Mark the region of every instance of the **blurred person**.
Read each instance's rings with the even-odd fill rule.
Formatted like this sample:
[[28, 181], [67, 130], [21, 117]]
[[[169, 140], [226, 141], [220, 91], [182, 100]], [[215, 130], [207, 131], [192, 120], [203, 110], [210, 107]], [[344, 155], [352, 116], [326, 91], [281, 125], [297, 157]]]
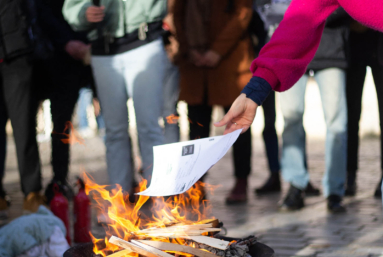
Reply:
[[164, 132], [165, 144], [178, 142], [180, 139], [179, 116], [177, 110], [177, 106], [179, 95], [179, 70], [177, 64], [177, 60], [179, 45], [176, 39], [176, 30], [174, 24], [174, 4], [176, 0], [168, 0], [168, 11], [163, 21], [163, 27], [165, 31], [163, 38], [165, 48], [168, 58], [166, 59], [165, 68], [163, 100], [164, 104], [163, 115], [165, 127]]
[[[28, 29], [30, 30], [34, 16], [28, 2], [21, 0], [17, 1], [11, 0], [5, 0], [0, 2], [0, 109], [0, 178], [2, 179], [4, 175], [4, 168], [6, 144], [6, 137], [5, 128], [8, 117], [11, 121], [16, 148], [18, 166], [20, 177], [21, 189], [24, 195], [23, 210], [27, 212], [32, 212], [36, 211], [39, 205], [44, 203], [44, 197], [39, 193], [42, 188], [41, 179], [41, 171], [38, 147], [36, 140], [36, 130], [35, 111], [37, 107], [32, 86], [33, 64], [35, 38], [31, 38]], [[0, 212], [4, 214], [8, 207], [2, 182], [0, 180]]]
[[[90, 138], [95, 136], [93, 129], [89, 127], [89, 119], [87, 110], [89, 106], [93, 105], [94, 101], [94, 97], [93, 90], [89, 87], [84, 87], [80, 89], [79, 93], [79, 97], [77, 103], [78, 107], [77, 108], [77, 115], [79, 122], [78, 127], [78, 131], [79, 135], [83, 138]], [[97, 108], [99, 105], [96, 103], [94, 104], [98, 106], [94, 106], [95, 116], [97, 124], [98, 132], [102, 138], [105, 133], [105, 125], [101, 113]]]
[[94, 0], [95, 5], [89, 0], [66, 0], [63, 10], [65, 17], [75, 30], [91, 30], [89, 37], [92, 44], [92, 53], [91, 62], [95, 78], [97, 92], [106, 126], [106, 154], [109, 178], [111, 184], [120, 184], [124, 192], [130, 192], [133, 184], [134, 169], [132, 160], [131, 143], [128, 131], [129, 122], [128, 118], [127, 101], [129, 97], [133, 98], [136, 117], [139, 143], [142, 160], [142, 174], [145, 179], [150, 180], [153, 166], [153, 146], [164, 144], [164, 134], [157, 120], [163, 115], [163, 86], [166, 56], [161, 36], [162, 32], [162, 21], [166, 13], [166, 1], [148, 0], [130, 0], [122, 1], [104, 0], [100, 1], [100, 7]]
[[319, 47], [312, 61], [307, 68], [308, 72], [299, 80], [291, 90], [280, 94], [281, 109], [285, 123], [282, 136], [283, 140], [282, 157], [281, 161], [283, 178], [290, 183], [290, 188], [280, 208], [282, 210], [296, 210], [304, 207], [304, 190], [309, 182], [309, 178], [306, 149], [306, 135], [303, 124], [303, 117], [305, 106], [305, 93], [310, 72], [318, 84], [322, 102], [322, 106], [327, 129], [326, 135], [325, 166], [325, 171], [322, 183], [324, 196], [328, 199], [328, 209], [333, 212], [344, 212], [345, 208], [340, 204], [343, 196], [346, 176], [347, 118], [346, 93], [345, 89], [346, 79], [345, 71], [348, 63], [347, 57], [348, 53], [349, 17], [341, 7], [328, 17]]
[[[362, 102], [362, 95], [364, 83], [366, 75], [366, 68], [370, 67], [372, 72], [378, 100], [380, 125], [382, 131], [383, 113], [383, 34], [368, 28], [355, 21], [351, 23], [350, 44], [350, 63], [347, 72], [347, 82], [346, 86], [348, 109], [348, 140], [347, 179], [345, 195], [352, 196], [356, 194], [357, 189], [356, 178], [357, 180], [358, 160], [359, 138], [359, 123], [361, 114]], [[381, 198], [381, 188], [382, 174], [373, 196]], [[381, 171], [383, 174], [383, 161], [382, 157], [383, 149], [383, 139], [381, 136]]]
[[214, 125], [218, 127], [226, 125], [225, 134], [229, 133], [237, 129], [242, 129], [244, 133], [248, 130], [255, 117], [257, 107], [261, 104], [272, 90], [281, 91], [287, 90], [293, 86], [306, 71], [308, 65], [313, 58], [319, 45], [327, 17], [338, 8], [341, 6], [355, 19], [375, 29], [383, 30], [383, 19], [381, 15], [383, 10], [383, 6], [380, 1], [367, 0], [363, 2], [359, 0], [315, 0], [308, 2], [308, 0], [293, 0], [290, 5], [282, 21], [279, 25], [268, 44], [263, 47], [259, 56], [252, 62], [251, 69], [254, 75], [244, 89], [241, 94], [233, 103], [229, 111], [222, 119]]
[[[249, 23], [252, 16], [252, 0], [234, 0], [189, 0], [187, 1], [175, 1], [174, 18], [177, 36], [180, 46], [179, 52], [180, 86], [180, 100], [184, 100], [188, 105], [188, 114], [190, 121], [190, 139], [204, 138], [209, 136], [212, 110], [212, 105], [222, 105], [227, 112], [232, 102], [251, 77], [248, 67], [253, 57], [253, 51], [248, 30]], [[234, 168], [236, 179], [235, 185], [226, 199], [227, 204], [246, 202], [247, 196], [248, 176], [251, 170], [251, 133], [249, 129], [247, 132], [240, 136], [234, 145]]]
[[[73, 196], [67, 180], [68, 178], [70, 159], [70, 145], [62, 141], [62, 139], [67, 139], [71, 129], [67, 122], [71, 121], [75, 105], [78, 98], [79, 89], [83, 86], [87, 85], [91, 79], [91, 67], [83, 65], [83, 60], [89, 50], [89, 46], [87, 43], [86, 34], [75, 32], [65, 20], [62, 14], [62, 8], [65, 0], [57, 0], [55, 1], [42, 1], [41, 5], [42, 7], [37, 10], [40, 17], [40, 23], [43, 31], [46, 35], [46, 40], [52, 43], [53, 49], [51, 56], [43, 60], [36, 61], [34, 65], [34, 82], [39, 100], [46, 99], [50, 99], [53, 128], [51, 135], [52, 154], [51, 152], [51, 163], [53, 171], [53, 178], [44, 192], [48, 202], [54, 197], [53, 187], [56, 182], [65, 189], [64, 193], [69, 199]], [[45, 12], [51, 12], [51, 17], [47, 17]]]

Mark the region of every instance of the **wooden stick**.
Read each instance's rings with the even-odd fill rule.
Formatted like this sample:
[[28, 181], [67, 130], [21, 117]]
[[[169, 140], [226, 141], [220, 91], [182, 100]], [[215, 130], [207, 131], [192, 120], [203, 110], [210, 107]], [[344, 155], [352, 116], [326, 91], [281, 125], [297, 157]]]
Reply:
[[145, 231], [144, 234], [148, 234], [148, 235], [152, 234], [171, 233], [181, 233], [183, 232], [187, 234], [190, 232], [190, 233], [197, 232], [219, 232], [222, 230], [219, 228], [205, 228], [197, 229], [199, 228], [194, 229], [192, 228], [189, 228], [185, 229], [174, 229], [170, 230], [166, 229], [160, 229], [149, 231]]
[[189, 246], [171, 243], [164, 242], [158, 241], [140, 240], [138, 241], [144, 244], [146, 244], [161, 250], [179, 252], [191, 254], [200, 257], [217, 257], [217, 256], [209, 252], [203, 251]]
[[197, 229], [206, 228], [212, 228], [214, 224], [210, 223], [208, 224], [204, 224], [186, 225], [176, 225], [169, 227], [161, 228], [155, 227], [142, 230], [141, 230], [136, 233], [146, 233], [159, 230], [165, 230], [169, 231], [178, 230]]
[[152, 246], [144, 244], [138, 241], [134, 240], [130, 241], [134, 244], [138, 245], [138, 246], [147, 250], [161, 256], [162, 257], [174, 257], [174, 256], [160, 250]]
[[230, 242], [214, 238], [206, 236], [190, 236], [188, 238], [196, 242], [211, 246], [212, 247], [223, 250], [226, 250]]
[[126, 250], [122, 250], [118, 252], [113, 253], [113, 254], [106, 256], [109, 257], [123, 257], [129, 254], [130, 253], [132, 253], [132, 251], [125, 249]]
[[153, 253], [136, 245], [119, 238], [114, 236], [112, 236], [109, 240], [110, 243], [114, 244], [123, 248], [147, 257], [161, 257], [160, 255]]

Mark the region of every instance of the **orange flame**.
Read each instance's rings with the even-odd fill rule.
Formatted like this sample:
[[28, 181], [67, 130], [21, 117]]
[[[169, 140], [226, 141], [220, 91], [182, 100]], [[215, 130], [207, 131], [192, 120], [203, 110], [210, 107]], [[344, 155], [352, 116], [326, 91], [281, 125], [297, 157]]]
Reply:
[[179, 119], [180, 119], [180, 117], [176, 115], [172, 114], [166, 117], [166, 119], [167, 123], [170, 124], [177, 124]]
[[[64, 144], [68, 144], [72, 145], [76, 143], [83, 145], [84, 145], [84, 139], [80, 137], [78, 133], [74, 128], [71, 122], [69, 121], [68, 120], [65, 124], [65, 127], [63, 133], [59, 133], [54, 131], [51, 133], [54, 134], [63, 135], [67, 137], [66, 139], [61, 139], [61, 140]], [[70, 130], [70, 134], [65, 133], [69, 128]]]
[[[106, 237], [108, 238], [113, 235], [128, 241], [133, 238], [147, 237], [148, 235], [139, 230], [156, 227], [157, 228], [164, 228], [172, 224], [179, 224], [186, 225], [206, 223], [206, 221], [215, 218], [211, 216], [211, 206], [205, 198], [205, 190], [214, 191], [215, 187], [202, 182], [198, 182], [186, 192], [180, 195], [165, 198], [163, 197], [152, 197], [150, 212], [145, 203], [149, 204], [149, 197], [140, 195], [136, 203], [129, 202], [129, 195], [118, 185], [114, 188], [110, 190], [108, 186], [96, 184], [91, 176], [84, 173], [84, 179], [86, 186], [85, 191], [96, 203], [95, 205], [99, 212], [107, 216], [110, 220], [106, 227]], [[114, 245], [109, 243], [107, 239], [97, 239], [92, 237], [94, 245], [94, 253], [104, 256], [109, 252], [114, 252], [120, 249]], [[180, 244], [184, 244], [184, 240], [179, 238], [173, 239], [155, 238], [150, 239]], [[146, 179], [141, 181], [136, 191], [142, 191], [146, 189], [147, 183]], [[100, 241], [104, 240], [106, 247], [100, 250], [95, 244]]]

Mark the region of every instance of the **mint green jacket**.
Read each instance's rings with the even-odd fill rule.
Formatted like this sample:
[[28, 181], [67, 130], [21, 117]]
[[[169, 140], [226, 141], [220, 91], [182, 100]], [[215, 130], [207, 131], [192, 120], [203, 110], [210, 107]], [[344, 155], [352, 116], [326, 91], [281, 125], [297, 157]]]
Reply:
[[[130, 33], [139, 28], [141, 24], [160, 21], [165, 17], [167, 9], [167, 0], [100, 0], [100, 6], [105, 6], [105, 17], [101, 24], [102, 32], [117, 38], [123, 37], [126, 33]], [[88, 36], [91, 41], [98, 39], [98, 34], [96, 24], [87, 22], [85, 14], [88, 7], [92, 5], [92, 0], [65, 0], [63, 8], [63, 14], [65, 18], [75, 31], [90, 31]]]

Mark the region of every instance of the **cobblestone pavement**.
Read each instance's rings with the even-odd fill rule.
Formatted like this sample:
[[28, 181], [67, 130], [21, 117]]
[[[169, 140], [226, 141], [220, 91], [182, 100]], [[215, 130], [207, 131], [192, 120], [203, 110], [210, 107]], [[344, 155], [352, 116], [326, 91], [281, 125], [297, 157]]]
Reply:
[[[256, 196], [253, 192], [254, 188], [261, 185], [268, 175], [262, 139], [256, 136], [253, 143], [253, 168], [250, 180], [249, 199], [247, 205], [233, 206], [225, 206], [224, 200], [233, 183], [231, 154], [230, 152], [216, 165], [209, 172], [207, 182], [214, 185], [220, 185], [213, 194], [208, 196], [213, 206], [213, 214], [223, 222], [229, 236], [240, 237], [252, 234], [258, 236], [259, 240], [273, 248], [278, 256], [314, 256], [318, 257], [343, 256], [383, 256], [383, 240], [382, 207], [381, 200], [373, 198], [373, 192], [380, 177], [380, 154], [379, 139], [375, 138], [361, 140], [360, 159], [360, 170], [358, 180], [358, 193], [356, 197], [346, 198], [345, 202], [348, 210], [347, 214], [335, 215], [328, 214], [326, 210], [326, 203], [323, 197], [311, 197], [306, 199], [306, 207], [300, 211], [289, 213], [278, 213], [277, 204], [288, 189], [288, 184], [283, 184], [283, 193], [266, 196]], [[86, 139], [86, 146], [74, 145], [71, 149], [72, 158], [70, 180], [74, 181], [75, 177], [84, 169], [92, 175], [98, 183], [107, 184], [106, 164], [104, 154], [105, 149], [101, 138]], [[10, 215], [12, 219], [21, 215], [23, 197], [20, 191], [13, 138], [9, 138], [5, 186], [12, 200]], [[324, 140], [313, 141], [309, 139], [308, 144], [309, 163], [311, 179], [315, 186], [320, 187], [324, 166]], [[43, 167], [44, 185], [48, 183], [51, 176], [49, 142], [39, 144]], [[94, 216], [92, 229], [94, 234], [100, 236], [104, 233], [102, 227], [97, 227]]]

